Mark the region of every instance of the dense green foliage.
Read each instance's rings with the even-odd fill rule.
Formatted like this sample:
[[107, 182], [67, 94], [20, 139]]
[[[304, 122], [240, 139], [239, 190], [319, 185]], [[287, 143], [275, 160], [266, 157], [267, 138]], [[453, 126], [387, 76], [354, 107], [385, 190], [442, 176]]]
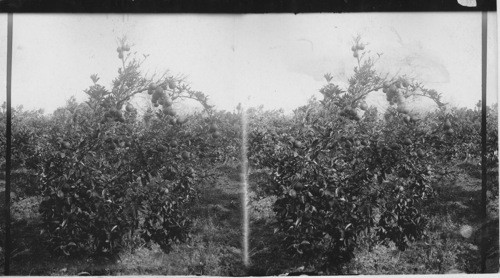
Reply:
[[[181, 78], [166, 74], [145, 78], [140, 72], [141, 62], [128, 53], [130, 48], [123, 39], [117, 53], [122, 64], [110, 90], [99, 84], [97, 75], [91, 75], [93, 84], [85, 91], [89, 99], [84, 103], [78, 103], [73, 99], [50, 115], [44, 116], [41, 111], [25, 112], [21, 110], [14, 112], [13, 165], [15, 169], [27, 169], [34, 174], [34, 178], [26, 182], [23, 191], [26, 195], [40, 194], [43, 198], [39, 208], [44, 223], [42, 233], [53, 252], [69, 255], [109, 255], [116, 254], [127, 244], [140, 240], [159, 244], [167, 252], [173, 242], [185, 241], [189, 234], [190, 221], [186, 215], [189, 206], [196, 197], [196, 184], [211, 177], [206, 175], [203, 165], [231, 158], [237, 148], [233, 142], [238, 135], [237, 114], [216, 112], [207, 103], [207, 98], [203, 93], [191, 90]], [[205, 110], [192, 116], [180, 115], [172, 105], [187, 98], [196, 100]], [[150, 94], [153, 107], [141, 118], [130, 102], [136, 94]], [[231, 136], [221, 137], [221, 132]]]
[[[426, 89], [419, 83], [403, 76], [390, 79], [380, 76], [373, 68], [375, 61], [359, 53], [364, 47], [357, 38], [352, 49], [358, 62], [346, 92], [331, 82], [331, 75], [324, 75], [328, 83], [320, 91], [325, 98], [318, 102], [313, 100], [308, 104], [296, 110], [288, 125], [277, 133], [274, 125], [263, 126], [254, 130], [250, 140], [252, 162], [268, 170], [272, 193], [278, 198], [274, 206], [278, 221], [275, 231], [283, 234], [283, 246], [310, 267], [329, 273], [342, 274], [342, 267], [353, 259], [355, 248], [367, 241], [371, 244], [394, 242], [400, 250], [405, 250], [410, 242], [424, 238], [427, 222], [423, 203], [434, 196], [433, 184], [437, 182], [437, 175], [449, 165], [449, 161], [465, 155], [475, 157], [480, 154], [478, 148], [480, 144], [479, 111], [460, 109], [447, 110], [436, 91]], [[379, 117], [376, 108], [368, 107], [364, 100], [368, 94], [381, 89], [386, 95], [390, 105], [383, 117]], [[438, 110], [425, 116], [411, 111], [411, 102], [416, 96], [430, 98], [436, 103]], [[496, 114], [489, 112], [489, 157], [493, 167], [497, 162], [497, 139]]]

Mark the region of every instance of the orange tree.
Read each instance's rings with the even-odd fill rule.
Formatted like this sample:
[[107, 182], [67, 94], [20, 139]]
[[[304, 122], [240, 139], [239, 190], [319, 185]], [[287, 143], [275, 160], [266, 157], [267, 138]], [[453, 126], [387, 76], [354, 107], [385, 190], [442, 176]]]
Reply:
[[445, 161], [449, 161], [462, 160], [473, 157], [477, 157], [480, 155], [481, 143], [481, 124], [480, 120], [481, 112], [463, 108], [459, 109], [453, 107], [449, 109], [445, 108], [426, 115], [424, 120], [427, 124], [429, 131], [427, 135], [428, 139], [434, 141], [432, 146], [438, 157]]
[[[47, 119], [43, 114], [42, 110], [26, 110], [21, 106], [12, 109], [12, 146], [11, 150], [12, 156], [11, 167], [12, 171], [11, 178], [16, 186], [12, 190], [20, 196], [35, 195], [38, 193], [36, 185], [36, 168], [40, 160], [36, 154], [38, 149], [43, 145], [40, 143], [44, 141], [44, 133], [49, 123]], [[0, 135], [0, 144], [1, 148], [0, 153], [1, 158], [0, 163], [1, 170], [5, 171], [5, 134]], [[5, 102], [0, 112], [0, 125], [5, 131]]]
[[498, 198], [499, 194], [498, 171], [498, 103], [488, 108], [487, 121], [487, 156], [486, 154], [487, 161], [488, 173], [489, 189], [493, 198]]
[[[427, 133], [427, 138], [434, 143], [431, 147], [439, 160], [437, 164], [446, 167], [451, 164], [455, 164], [465, 162], [479, 164], [481, 153], [481, 109], [454, 108], [454, 107], [450, 109], [443, 109], [430, 113], [426, 116], [425, 120], [434, 132]], [[492, 197], [498, 196], [498, 188], [497, 184], [498, 176], [498, 109], [496, 104], [487, 108], [487, 125], [486, 132], [487, 140], [486, 144], [487, 152], [486, 151], [489, 185], [489, 189]], [[476, 177], [480, 177], [479, 172]]]
[[[331, 75], [324, 75], [328, 82], [320, 91], [325, 98], [319, 102], [313, 102], [296, 110], [290, 126], [278, 134], [255, 130], [250, 139], [250, 158], [261, 167], [268, 169], [272, 189], [277, 198], [274, 208], [278, 221], [274, 231], [281, 234], [285, 248], [310, 267], [329, 273], [342, 273], [342, 267], [353, 258], [355, 248], [365, 239], [371, 243], [392, 241], [403, 251], [408, 243], [425, 235], [426, 220], [422, 210], [422, 201], [432, 196], [433, 168], [428, 165], [435, 157], [427, 151], [426, 124], [410, 111], [410, 98], [419, 95], [433, 99], [439, 107], [443, 106], [440, 95], [403, 76], [390, 78], [380, 76], [373, 68], [375, 60], [366, 57], [365, 45], [357, 38], [352, 49], [359, 66], [355, 67], [346, 92], [331, 82]], [[364, 100], [369, 93], [381, 89], [385, 93], [391, 106], [387, 111], [384, 119], [378, 118], [376, 109], [367, 105]]]
[[[139, 70], [142, 62], [130, 55], [130, 47], [123, 38], [117, 50], [119, 58], [122, 64], [110, 90], [99, 84], [97, 75], [90, 76], [94, 84], [85, 91], [89, 100], [79, 104], [72, 100], [63, 108], [54, 113], [51, 126], [47, 131], [44, 147], [36, 153], [42, 160], [39, 167], [41, 190], [43, 198], [39, 208], [43, 218], [43, 234], [54, 252], [69, 255], [87, 254], [94, 255], [114, 255], [132, 241], [156, 242], [167, 252], [173, 242], [182, 241], [188, 237], [190, 222], [186, 215], [187, 207], [196, 195], [194, 185], [201, 177], [194, 168], [198, 160], [197, 134], [190, 125], [188, 117], [178, 116], [172, 105], [176, 101], [188, 98], [195, 99], [207, 110], [211, 109], [204, 94], [190, 89], [181, 78], [165, 74], [160, 76], [144, 77]], [[130, 100], [137, 94], [150, 95], [154, 109], [141, 118]]]

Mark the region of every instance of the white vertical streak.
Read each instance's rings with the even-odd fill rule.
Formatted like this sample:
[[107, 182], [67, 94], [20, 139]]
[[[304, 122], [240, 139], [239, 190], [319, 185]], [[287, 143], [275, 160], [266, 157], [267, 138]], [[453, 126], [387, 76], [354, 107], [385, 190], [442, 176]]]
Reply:
[[249, 265], [249, 227], [248, 204], [248, 172], [247, 143], [247, 121], [246, 108], [242, 107], [241, 119], [242, 123], [242, 136], [241, 153], [242, 157], [241, 159], [242, 165], [241, 170], [242, 192], [242, 205], [243, 227], [243, 243], [242, 241], [243, 249], [243, 262], [246, 267], [250, 266]]

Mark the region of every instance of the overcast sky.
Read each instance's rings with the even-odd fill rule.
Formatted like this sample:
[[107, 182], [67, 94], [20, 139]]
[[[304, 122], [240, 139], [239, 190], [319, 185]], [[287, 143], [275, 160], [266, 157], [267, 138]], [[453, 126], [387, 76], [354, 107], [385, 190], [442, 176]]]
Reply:
[[[323, 75], [329, 71], [334, 77], [332, 81], [344, 87], [355, 63], [350, 49], [354, 36], [360, 34], [373, 54], [383, 53], [377, 68], [382, 72], [401, 72], [421, 80], [429, 88], [434, 88], [444, 95], [446, 101], [458, 106], [472, 107], [481, 97], [481, 13], [361, 13], [357, 14], [313, 14], [295, 15], [291, 14], [239, 15], [110, 15], [14, 14], [13, 106], [22, 105], [26, 108], [42, 108], [49, 113], [63, 104], [73, 95], [79, 100], [85, 100], [84, 89], [91, 85], [90, 75], [96, 72], [101, 78], [100, 83], [109, 87], [120, 63], [116, 54], [117, 38], [126, 35], [137, 53], [150, 55], [143, 69], [150, 72], [168, 70], [173, 73], [186, 75], [193, 89], [203, 91], [219, 109], [233, 110], [239, 101], [251, 106], [263, 104], [267, 108], [284, 108], [287, 112], [305, 103], [311, 96], [321, 97], [318, 91], [325, 83]], [[488, 61], [488, 102], [497, 102], [497, 15], [489, 12]], [[6, 41], [7, 15], [0, 14], [0, 71], [1, 103], [5, 100]], [[383, 106], [383, 97], [375, 95], [371, 101], [378, 106]]]

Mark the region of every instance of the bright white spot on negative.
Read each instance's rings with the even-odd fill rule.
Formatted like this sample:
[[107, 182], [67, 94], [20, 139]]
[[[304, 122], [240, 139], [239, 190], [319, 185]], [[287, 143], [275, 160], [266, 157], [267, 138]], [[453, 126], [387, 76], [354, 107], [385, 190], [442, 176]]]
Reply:
[[471, 237], [473, 232], [473, 228], [471, 226], [467, 225], [463, 225], [460, 229], [460, 234], [465, 238], [469, 238]]

